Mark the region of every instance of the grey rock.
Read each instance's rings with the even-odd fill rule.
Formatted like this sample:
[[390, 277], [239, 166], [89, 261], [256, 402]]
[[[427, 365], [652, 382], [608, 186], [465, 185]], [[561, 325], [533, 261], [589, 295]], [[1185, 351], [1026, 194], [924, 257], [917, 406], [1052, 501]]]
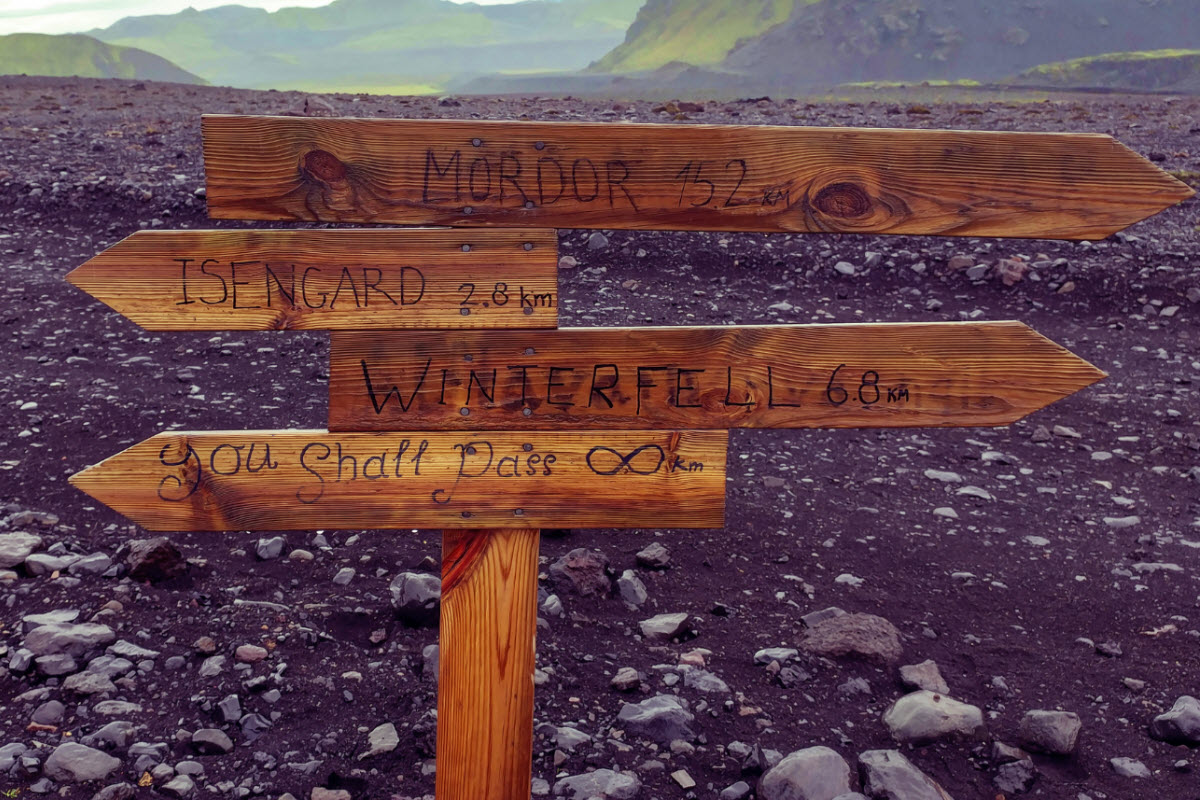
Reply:
[[412, 573], [406, 572], [395, 575], [389, 587], [392, 598], [392, 604], [398, 619], [411, 626], [424, 626], [435, 625], [438, 621], [440, 607], [441, 581], [440, 576], [424, 573]]
[[565, 726], [556, 728], [554, 738], [555, 744], [558, 749], [567, 753], [572, 753], [579, 747], [583, 745], [589, 744], [592, 740], [591, 736], [577, 729]]
[[126, 783], [112, 784], [101, 789], [92, 796], [91, 800], [132, 800], [136, 795], [136, 789], [132, 784]]
[[105, 625], [90, 623], [81, 624], [55, 624], [43, 625], [33, 629], [24, 639], [23, 646], [37, 656], [56, 654], [66, 654], [78, 659], [91, 650], [112, 643], [116, 637], [111, 628]]
[[638, 607], [645, 603], [648, 598], [648, 594], [644, 584], [633, 570], [625, 570], [617, 580], [617, 588], [622, 601], [634, 607]]
[[1195, 746], [1200, 745], [1200, 701], [1191, 696], [1183, 695], [1176, 700], [1170, 711], [1154, 718], [1149, 727], [1149, 733], [1152, 738], [1174, 745], [1182, 745]]
[[606, 555], [599, 551], [578, 548], [569, 552], [552, 563], [548, 570], [550, 581], [560, 589], [570, 589], [580, 596], [607, 596], [611, 590], [612, 584], [607, 572], [609, 561]]
[[118, 720], [109, 723], [92, 733], [82, 737], [81, 743], [87, 746], [122, 750], [128, 747], [135, 737], [138, 729], [131, 722]]
[[639, 622], [639, 628], [643, 636], [649, 640], [661, 640], [670, 639], [682, 634], [688, 630], [688, 614], [680, 612], [681, 613], [660, 614], [646, 620]]
[[750, 785], [744, 781], [738, 781], [732, 784], [721, 791], [717, 800], [746, 800], [749, 798], [751, 791]]
[[73, 575], [103, 575], [112, 565], [112, 559], [107, 555], [101, 552], [97, 552], [83, 557], [76, 560], [68, 566], [68, 572]]
[[930, 742], [951, 735], [975, 735], [983, 726], [982, 714], [979, 708], [930, 691], [922, 690], [905, 696], [896, 701], [883, 716], [883, 721], [897, 742], [914, 743]]
[[964, 480], [958, 473], [950, 471], [943, 471], [932, 469], [926, 469], [923, 474], [929, 479], [947, 483], [960, 483]]
[[282, 536], [278, 536], [267, 538], [261, 538], [257, 541], [255, 551], [257, 558], [261, 560], [273, 560], [279, 558], [282, 554], [283, 549], [286, 543]]
[[1002, 764], [998, 769], [993, 781], [996, 788], [1007, 795], [1027, 792], [1036, 780], [1038, 776], [1038, 771], [1031, 760], [1025, 759]]
[[800, 642], [801, 649], [814, 654], [833, 658], [854, 657], [891, 664], [899, 660], [903, 654], [898, 630], [885, 619], [871, 614], [856, 613], [829, 617], [818, 622], [806, 630]]
[[142, 706], [134, 702], [114, 700], [108, 700], [96, 703], [92, 708], [95, 713], [105, 716], [126, 716], [143, 712]]
[[1110, 763], [1114, 771], [1120, 776], [1130, 778], [1147, 778], [1151, 777], [1151, 772], [1143, 763], [1135, 759], [1124, 757], [1117, 757], [1110, 759]]
[[63, 719], [65, 712], [65, 706], [60, 702], [56, 700], [49, 700], [39, 706], [34, 712], [31, 717], [31, 721], [38, 724], [47, 725], [56, 725]]
[[356, 574], [356, 570], [351, 567], [345, 567], [338, 570], [332, 580], [335, 585], [342, 586], [346, 586], [352, 581]]
[[84, 695], [102, 694], [116, 691], [116, 687], [108, 677], [99, 673], [83, 672], [71, 675], [64, 680], [62, 689]]
[[378, 726], [368, 734], [368, 750], [358, 756], [360, 760], [378, 755], [385, 754], [393, 751], [398, 747], [399, 741], [398, 733], [393, 723], [388, 722]]
[[22, 743], [11, 743], [0, 746], [0, 773], [6, 773], [14, 766], [16, 762], [27, 750], [26, 746]]
[[107, 648], [106, 652], [112, 655], [127, 659], [138, 659], [155, 658], [161, 655], [159, 651], [141, 647], [125, 640], [118, 640]]
[[895, 750], [872, 750], [859, 755], [859, 773], [865, 795], [882, 800], [952, 800], [951, 796], [938, 784], [920, 770], [900, 752]]
[[272, 722], [260, 714], [254, 713], [250, 713], [243, 716], [239, 722], [242, 733], [248, 741], [252, 742], [272, 727]]
[[0, 533], [0, 568], [11, 568], [23, 563], [36, 550], [42, 546], [43, 540], [39, 535], [26, 532], [11, 532], [7, 533]]
[[156, 583], [181, 575], [187, 570], [187, 565], [181, 553], [167, 537], [160, 536], [147, 539], [130, 541], [126, 555], [126, 563], [129, 568], [129, 576], [136, 581], [148, 581]]
[[827, 747], [817, 746], [793, 752], [784, 758], [764, 775], [758, 786], [758, 797], [762, 800], [829, 800], [850, 791], [851, 768], [838, 753]]
[[587, 246], [589, 250], [601, 250], [607, 248], [609, 244], [608, 238], [601, 231], [595, 231], [589, 235], [587, 242]]
[[784, 663], [799, 656], [799, 651], [792, 648], [776, 647], [778, 648], [766, 648], [756, 652], [753, 658], [755, 665], [764, 665], [769, 664], [773, 661]]
[[660, 542], [655, 541], [636, 554], [636, 559], [638, 564], [644, 567], [654, 569], [661, 569], [665, 568], [670, 564], [671, 556], [669, 549]]
[[615, 772], [609, 769], [599, 769], [593, 772], [564, 778], [555, 782], [553, 789], [554, 795], [565, 797], [569, 800], [631, 800], [637, 797], [641, 789], [641, 781], [631, 772]]
[[1108, 527], [1115, 529], [1123, 529], [1135, 526], [1141, 522], [1140, 516], [1135, 515], [1121, 517], [1105, 517], [1103, 520]]
[[150, 763], [157, 765], [165, 760], [169, 752], [169, 746], [164, 742], [151, 743], [149, 742], [136, 742], [128, 749], [128, 755], [132, 757], [146, 757], [150, 759]]
[[1038, 710], [1026, 712], [1021, 722], [1019, 731], [1022, 743], [1028, 748], [1056, 755], [1068, 755], [1074, 751], [1081, 728], [1081, 721], [1077, 714], [1070, 712]]
[[936, 663], [932, 660], [927, 660], [918, 664], [901, 666], [900, 671], [900, 676], [903, 683], [910, 688], [922, 689], [943, 694], [949, 693], [950, 689], [942, 676]]
[[871, 799], [858, 792], [847, 792], [832, 799], [835, 800], [869, 800]]
[[58, 782], [77, 783], [103, 779], [121, 767], [121, 760], [101, 751], [76, 743], [65, 743], [57, 747], [46, 760], [43, 769], [46, 776]]
[[684, 674], [684, 687], [705, 693], [712, 693], [729, 694], [730, 690], [727, 684], [717, 675], [705, 670], [693, 668], [688, 670]]
[[234, 746], [229, 736], [219, 729], [208, 728], [198, 730], [191, 736], [191, 744], [194, 750], [201, 754], [225, 754], [231, 752]]
[[197, 761], [191, 760], [186, 760], [180, 762], [175, 765], [175, 772], [178, 774], [193, 776], [199, 776], [204, 774], [205, 770], [203, 764]]
[[67, 675], [77, 671], [79, 666], [75, 658], [67, 654], [50, 654], [52, 655], [41, 656], [35, 659], [38, 671], [47, 676], [58, 676]]
[[79, 616], [79, 611], [75, 609], [59, 609], [46, 612], [29, 614], [22, 616], [23, 630], [27, 633], [38, 626], [52, 624], [67, 624], [75, 622]]
[[159, 792], [169, 797], [180, 798], [186, 798], [192, 795], [195, 790], [195, 784], [192, 778], [187, 775], [177, 775], [159, 788]]
[[34, 654], [29, 650], [23, 647], [15, 650], [9, 660], [8, 669], [13, 672], [19, 673], [23, 673], [29, 670], [34, 664]]
[[240, 720], [242, 713], [242, 709], [240, 700], [236, 694], [230, 694], [221, 700], [217, 705], [222, 721], [230, 723]]
[[610, 684], [619, 691], [631, 691], [637, 688], [641, 685], [641, 679], [636, 669], [629, 667], [623, 667], [617, 671]]
[[632, 735], [657, 742], [662, 745], [667, 745], [676, 740], [691, 741], [695, 735], [690, 726], [694, 720], [694, 715], [684, 707], [679, 699], [668, 695], [661, 695], [643, 700], [638, 704], [624, 704], [618, 715], [617, 722]]
[[431, 644], [424, 647], [422, 651], [423, 667], [422, 675], [427, 679], [432, 679], [435, 683], [439, 680], [440, 660], [440, 648], [438, 644]]
[[198, 673], [200, 677], [214, 677], [222, 673], [228, 660], [226, 656], [222, 655], [216, 655], [208, 657], [202, 662], [199, 668]]
[[66, 571], [70, 566], [80, 560], [81, 556], [74, 554], [63, 555], [57, 556], [43, 553], [30, 555], [25, 561], [25, 568], [32, 575], [37, 576], [48, 575], [53, 573]]

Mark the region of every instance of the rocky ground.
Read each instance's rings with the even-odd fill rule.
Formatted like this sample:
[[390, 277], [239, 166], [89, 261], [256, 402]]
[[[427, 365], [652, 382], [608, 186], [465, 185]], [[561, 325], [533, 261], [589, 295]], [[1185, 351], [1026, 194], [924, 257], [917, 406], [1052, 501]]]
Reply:
[[[722, 531], [568, 531], [543, 536], [533, 793], [572, 797], [830, 799], [854, 788], [876, 798], [1198, 798], [1197, 756], [1200, 684], [1200, 236], [1194, 199], [1107, 241], [1093, 243], [562, 231], [563, 325], [1020, 319], [1111, 373], [1111, 379], [1005, 429], [737, 432], [733, 436], [727, 527]], [[119, 82], [0, 78], [0, 261], [3, 265], [0, 478], [0, 793], [71, 797], [406, 798], [433, 794], [437, 628], [429, 626], [428, 585], [440, 552], [439, 534], [356, 531], [177, 533], [159, 542], [66, 484], [68, 475], [160, 430], [323, 427], [327, 337], [302, 333], [147, 334], [62, 281], [68, 270], [140, 227], [206, 227], [198, 114], [305, 112], [303, 95]], [[569, 99], [309, 98], [307, 112], [370, 116], [580, 119], [1091, 131], [1109, 133], [1187, 180], [1200, 175], [1200, 99], [1059, 96], [1040, 103], [994, 96], [861, 98], [835, 105], [763, 99], [684, 106]]]

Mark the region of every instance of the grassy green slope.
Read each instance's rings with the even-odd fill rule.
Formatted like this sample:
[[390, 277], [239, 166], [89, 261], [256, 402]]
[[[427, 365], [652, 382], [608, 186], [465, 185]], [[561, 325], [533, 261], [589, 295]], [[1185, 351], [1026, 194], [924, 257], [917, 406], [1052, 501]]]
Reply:
[[202, 79], [180, 68], [164, 58], [138, 49], [108, 44], [91, 37], [77, 34], [61, 35], [29, 34], [19, 33], [0, 36], [0, 74], [22, 74], [63, 77], [72, 76], [100, 78], [120, 78], [158, 80], [186, 83], [205, 83]]
[[621, 73], [652, 70], [674, 61], [700, 66], [719, 64], [739, 40], [756, 36], [785, 20], [797, 6], [810, 4], [818, 0], [648, 0], [630, 29], [624, 42], [590, 67], [588, 71]]
[[1041, 65], [1022, 73], [1015, 82], [1028, 85], [1080, 88], [1098, 88], [1167, 91], [1200, 92], [1200, 50], [1156, 50], [1154, 51], [1113, 53]]

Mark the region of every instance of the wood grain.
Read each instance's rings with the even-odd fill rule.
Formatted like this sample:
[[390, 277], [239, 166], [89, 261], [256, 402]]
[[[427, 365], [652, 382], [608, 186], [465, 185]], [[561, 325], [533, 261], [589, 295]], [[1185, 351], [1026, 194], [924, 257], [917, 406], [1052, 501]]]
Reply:
[[539, 530], [533, 529], [507, 530], [444, 531], [441, 592], [436, 792], [437, 800], [511, 800], [530, 796], [533, 716]]
[[1190, 197], [1192, 190], [1106, 135], [752, 126], [660, 125], [205, 116], [202, 123], [209, 212], [214, 218], [444, 224], [459, 226], [513, 226], [956, 235], [1099, 239]]
[[234, 432], [163, 432], [71, 477], [73, 485], [149, 530], [278, 530], [324, 528], [474, 528], [581, 527], [608, 528], [715, 528], [723, 525], [727, 433], [703, 431], [637, 432], [521, 432], [328, 433], [323, 431], [242, 431]]
[[476, 231], [417, 229], [317, 230], [277, 230], [142, 231], [134, 234], [72, 271], [66, 279], [148, 330], [366, 329], [555, 327], [557, 312], [557, 238], [549, 230]]
[[1019, 322], [965, 322], [775, 326], [576, 329], [537, 331], [378, 333], [334, 333], [331, 350], [329, 425], [331, 430], [445, 429], [684, 428], [822, 428], [1007, 425], [1104, 377], [1103, 372]]

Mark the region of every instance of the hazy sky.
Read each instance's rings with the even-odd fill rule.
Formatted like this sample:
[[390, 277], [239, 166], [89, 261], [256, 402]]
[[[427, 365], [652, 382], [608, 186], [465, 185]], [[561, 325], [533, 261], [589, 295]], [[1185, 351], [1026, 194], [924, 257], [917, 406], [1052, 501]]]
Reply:
[[[233, 3], [272, 10], [284, 7], [304, 6], [311, 7], [327, 5], [331, 0], [139, 0], [0, 0], [0, 35], [19, 32], [56, 33], [78, 32], [109, 25], [123, 17], [137, 15], [174, 13], [190, 6], [200, 10]], [[472, 0], [480, 4], [493, 4], [514, 2], [518, 0]], [[459, 3], [466, 0], [452, 0]]]

